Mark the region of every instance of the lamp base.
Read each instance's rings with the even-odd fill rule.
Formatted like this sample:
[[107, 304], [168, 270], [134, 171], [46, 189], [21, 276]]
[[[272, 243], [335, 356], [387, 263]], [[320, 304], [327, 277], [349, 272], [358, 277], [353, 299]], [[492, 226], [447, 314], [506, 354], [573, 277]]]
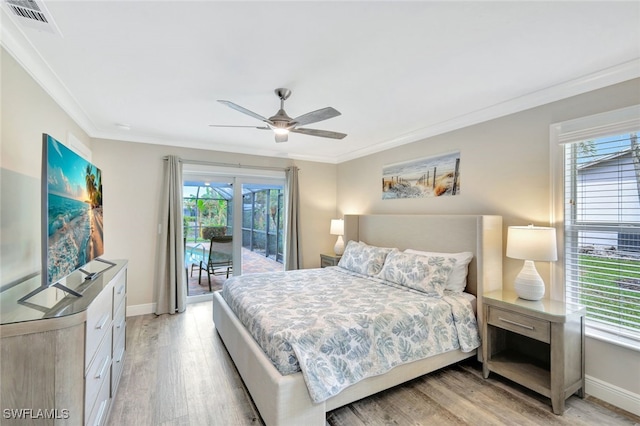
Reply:
[[535, 267], [534, 262], [530, 260], [525, 260], [524, 265], [514, 282], [515, 291], [518, 296], [523, 299], [536, 301], [542, 299], [545, 293], [545, 286], [543, 281]]
[[335, 254], [340, 256], [344, 253], [344, 249], [345, 247], [343, 239], [341, 235], [338, 235], [336, 243], [334, 247], [334, 252]]

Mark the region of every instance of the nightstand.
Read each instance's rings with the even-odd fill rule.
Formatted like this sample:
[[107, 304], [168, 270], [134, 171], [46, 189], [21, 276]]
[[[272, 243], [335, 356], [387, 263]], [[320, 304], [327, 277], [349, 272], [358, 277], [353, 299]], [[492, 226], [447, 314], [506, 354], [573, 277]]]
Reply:
[[494, 372], [551, 399], [553, 412], [560, 415], [564, 413], [566, 399], [576, 392], [583, 399], [585, 382], [584, 369], [584, 324], [586, 311], [585, 307], [552, 300], [529, 301], [517, 297], [516, 293], [504, 291], [496, 291], [483, 295], [483, 305], [484, 321], [482, 328], [483, 377], [488, 378], [490, 372]]
[[329, 254], [322, 254], [320, 255], [321, 259], [321, 268], [327, 267], [330, 266], [337, 266], [341, 258], [341, 255]]

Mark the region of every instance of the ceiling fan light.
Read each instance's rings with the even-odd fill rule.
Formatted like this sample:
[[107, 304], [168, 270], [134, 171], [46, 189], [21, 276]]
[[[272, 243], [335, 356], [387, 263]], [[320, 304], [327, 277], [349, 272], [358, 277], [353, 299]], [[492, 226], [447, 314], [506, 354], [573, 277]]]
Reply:
[[276, 127], [272, 129], [274, 130], [274, 132], [279, 135], [285, 135], [289, 134], [289, 129], [285, 128], [280, 128]]

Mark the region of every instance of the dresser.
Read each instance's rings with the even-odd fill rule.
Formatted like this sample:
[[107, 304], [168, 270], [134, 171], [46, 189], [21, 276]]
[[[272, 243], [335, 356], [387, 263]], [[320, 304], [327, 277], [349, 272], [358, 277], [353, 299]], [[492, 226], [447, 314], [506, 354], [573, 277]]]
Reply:
[[4, 291], [0, 295], [2, 306], [0, 332], [0, 347], [2, 362], [0, 366], [0, 403], [3, 421], [11, 422], [20, 419], [16, 424], [61, 425], [86, 425], [97, 426], [105, 424], [121, 377], [126, 350], [126, 324], [127, 260], [118, 260], [111, 266], [104, 264], [94, 264], [90, 272], [107, 269], [93, 280], [84, 280], [84, 274], [77, 272], [67, 277], [65, 285], [80, 293], [82, 297], [72, 296], [52, 287], [39, 293], [21, 304], [15, 301], [39, 284], [39, 276]]

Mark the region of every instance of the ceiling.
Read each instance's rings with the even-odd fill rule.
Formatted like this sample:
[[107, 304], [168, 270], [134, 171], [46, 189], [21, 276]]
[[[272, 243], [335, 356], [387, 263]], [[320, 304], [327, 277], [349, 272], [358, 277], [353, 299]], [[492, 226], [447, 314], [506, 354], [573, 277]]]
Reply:
[[[91, 137], [151, 143], [337, 163], [640, 76], [640, 2], [541, 2], [323, 1], [254, 2], [186, 1], [58, 1], [47, 1], [45, 13], [55, 22], [42, 31], [22, 23], [26, 20], [2, 12], [2, 44]], [[212, 128], [209, 124], [260, 126], [261, 122], [215, 101], [227, 99], [267, 118], [276, 113], [280, 103], [273, 90], [281, 86], [293, 90], [284, 108], [293, 117], [331, 105], [343, 115], [304, 127], [347, 133], [345, 140], [334, 140], [292, 133], [287, 143], [276, 143], [272, 132], [246, 128]]]

